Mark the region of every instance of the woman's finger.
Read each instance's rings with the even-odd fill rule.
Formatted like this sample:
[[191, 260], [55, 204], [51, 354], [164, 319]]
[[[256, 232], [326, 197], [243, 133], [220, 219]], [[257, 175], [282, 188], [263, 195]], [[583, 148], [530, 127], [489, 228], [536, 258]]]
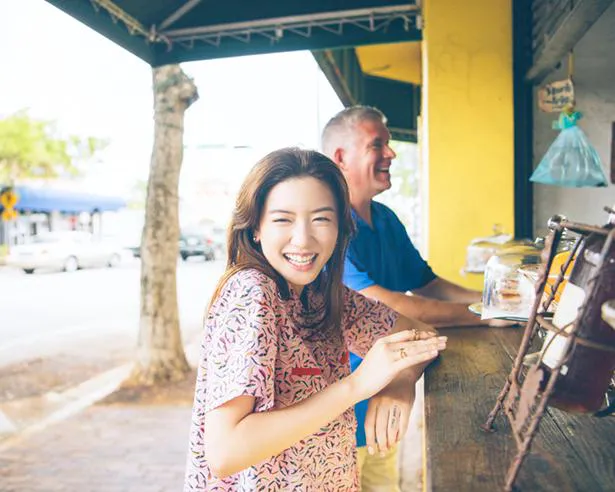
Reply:
[[378, 341], [382, 343], [393, 343], [405, 341], [410, 341], [418, 339], [418, 334], [417, 330], [403, 330], [381, 338]]
[[412, 341], [405, 341], [390, 343], [386, 344], [388, 349], [394, 352], [402, 352], [406, 354], [417, 353], [433, 350], [442, 350], [446, 347], [447, 337], [435, 337], [424, 340]]
[[438, 332], [431, 330], [419, 330], [418, 333], [419, 339], [422, 340], [433, 338], [438, 336]]
[[410, 367], [421, 364], [429, 362], [435, 359], [438, 355], [440, 351], [434, 350], [435, 351], [430, 351], [401, 358], [394, 363], [397, 371], [401, 371]]

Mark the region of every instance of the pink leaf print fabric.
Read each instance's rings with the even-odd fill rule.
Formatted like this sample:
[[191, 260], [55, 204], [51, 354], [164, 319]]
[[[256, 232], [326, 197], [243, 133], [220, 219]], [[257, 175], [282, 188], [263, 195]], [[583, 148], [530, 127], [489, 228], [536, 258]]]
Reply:
[[[184, 488], [184, 492], [225, 491], [265, 491], [347, 492], [358, 490], [355, 456], [355, 434], [356, 422], [353, 408], [349, 409], [318, 431], [275, 456], [224, 479], [218, 479], [211, 474], [207, 462], [208, 451], [205, 446], [205, 414], [242, 394], [255, 397], [255, 413], [290, 406], [316, 393], [349, 374], [348, 349], [363, 356], [376, 339], [389, 333], [397, 317], [396, 313], [384, 306], [344, 287], [343, 343], [334, 343], [326, 337], [319, 337], [301, 323], [306, 310], [301, 300], [295, 295], [283, 300], [274, 281], [255, 269], [246, 269], [230, 278], [212, 308], [206, 321], [196, 385], [190, 436], [190, 447]], [[324, 298], [307, 287], [309, 306], [322, 306]]]

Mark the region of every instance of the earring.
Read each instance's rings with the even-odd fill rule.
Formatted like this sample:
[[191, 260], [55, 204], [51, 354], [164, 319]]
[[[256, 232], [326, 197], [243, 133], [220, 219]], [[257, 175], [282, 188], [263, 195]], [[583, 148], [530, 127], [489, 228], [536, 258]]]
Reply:
[[252, 237], [253, 241], [253, 242], [257, 243], [258, 241], [258, 239], [256, 235], [255, 235]]

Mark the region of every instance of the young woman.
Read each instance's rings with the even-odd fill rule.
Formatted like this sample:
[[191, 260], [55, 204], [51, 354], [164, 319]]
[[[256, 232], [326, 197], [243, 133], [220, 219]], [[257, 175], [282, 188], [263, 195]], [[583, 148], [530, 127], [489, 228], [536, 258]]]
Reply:
[[[445, 348], [445, 337], [435, 337], [427, 326], [398, 316], [395, 312], [344, 287], [341, 282], [344, 253], [353, 228], [346, 182], [335, 164], [318, 152], [284, 148], [265, 157], [250, 171], [239, 193], [228, 236], [228, 266], [212, 299], [207, 318], [195, 394], [185, 491], [271, 490], [318, 491], [358, 491], [355, 457], [355, 431], [354, 404], [377, 393], [395, 379], [408, 378], [408, 392], [423, 366]], [[360, 368], [351, 375], [348, 360], [349, 349], [365, 358]], [[390, 413], [390, 446], [398, 437], [399, 415]]]

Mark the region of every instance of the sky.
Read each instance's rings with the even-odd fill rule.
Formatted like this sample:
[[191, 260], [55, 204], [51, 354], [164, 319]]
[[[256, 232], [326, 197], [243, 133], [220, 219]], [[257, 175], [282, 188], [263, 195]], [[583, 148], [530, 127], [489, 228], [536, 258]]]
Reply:
[[[88, 174], [83, 180], [92, 192], [114, 191], [123, 193], [132, 188], [137, 180], [145, 180], [148, 174], [153, 138], [151, 70], [147, 64], [84, 25], [42, 0], [0, 0], [0, 118], [27, 107], [33, 117], [54, 120], [63, 133], [108, 139], [111, 143], [97, 163], [90, 164]], [[290, 145], [317, 148], [321, 129], [328, 119], [341, 109], [342, 105], [309, 52], [295, 52], [187, 63], [182, 65], [184, 71], [195, 79], [201, 98], [186, 112], [185, 135], [186, 149], [182, 181], [187, 182], [199, 173], [222, 178], [232, 173], [235, 161], [254, 160], [277, 148]], [[215, 159], [210, 158], [208, 149], [215, 149]], [[233, 147], [245, 147], [236, 156]]]

